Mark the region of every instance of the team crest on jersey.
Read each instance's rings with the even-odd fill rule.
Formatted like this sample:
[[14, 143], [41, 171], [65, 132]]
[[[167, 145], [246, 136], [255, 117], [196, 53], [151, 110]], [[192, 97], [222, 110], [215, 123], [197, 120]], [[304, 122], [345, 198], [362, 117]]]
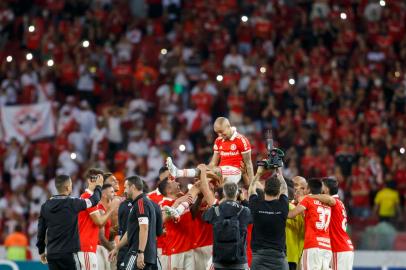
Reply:
[[236, 151], [237, 147], [235, 144], [231, 144], [230, 149], [234, 151], [235, 149]]

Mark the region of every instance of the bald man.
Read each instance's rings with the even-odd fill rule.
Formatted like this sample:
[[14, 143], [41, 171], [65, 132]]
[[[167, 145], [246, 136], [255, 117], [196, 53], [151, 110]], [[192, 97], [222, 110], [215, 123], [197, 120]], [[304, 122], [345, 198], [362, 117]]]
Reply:
[[301, 200], [306, 194], [307, 186], [307, 182], [305, 178], [301, 176], [296, 176], [292, 178], [293, 184], [294, 182], [294, 194], [295, 204], [299, 203]]
[[[214, 142], [212, 159], [208, 165], [209, 168], [223, 177], [225, 182], [230, 182], [239, 183], [242, 174], [241, 169], [241, 162], [243, 162], [248, 175], [247, 179], [244, 178], [245, 184], [248, 188], [250, 179], [254, 179], [253, 167], [251, 157], [251, 147], [248, 139], [244, 136], [238, 133], [235, 127], [232, 127], [228, 119], [224, 117], [218, 117], [214, 123], [214, 130], [218, 137]], [[172, 160], [169, 156], [167, 159], [167, 166], [171, 175], [176, 178], [179, 177], [199, 177], [200, 173], [200, 170], [196, 168], [192, 169], [179, 169], [173, 164]]]

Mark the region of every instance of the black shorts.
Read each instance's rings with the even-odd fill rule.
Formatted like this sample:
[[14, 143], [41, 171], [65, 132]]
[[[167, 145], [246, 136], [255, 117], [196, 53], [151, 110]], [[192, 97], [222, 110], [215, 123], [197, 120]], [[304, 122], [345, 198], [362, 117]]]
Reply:
[[53, 255], [55, 254], [49, 255], [47, 258], [49, 270], [80, 270], [81, 268], [79, 260], [77, 253], [67, 253], [65, 254], [61, 254]]
[[[137, 252], [135, 251], [129, 251], [125, 257], [123, 262], [118, 269], [119, 270], [137, 270], [140, 268], [137, 268]], [[157, 270], [158, 268], [156, 264], [145, 263], [145, 268], [144, 266], [143, 270]]]

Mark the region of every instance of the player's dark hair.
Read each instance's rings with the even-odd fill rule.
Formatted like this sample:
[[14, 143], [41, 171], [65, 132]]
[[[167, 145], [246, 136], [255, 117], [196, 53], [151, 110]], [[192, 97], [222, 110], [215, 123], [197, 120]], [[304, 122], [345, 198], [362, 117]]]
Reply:
[[110, 172], [107, 172], [103, 174], [103, 182], [105, 183], [109, 177], [110, 177], [114, 174]]
[[159, 171], [159, 175], [160, 175], [165, 172], [169, 170], [168, 169], [166, 166], [164, 166], [160, 168]]
[[125, 179], [127, 182], [128, 180], [129, 186], [134, 185], [138, 191], [143, 191], [143, 182], [141, 178], [139, 176], [135, 175], [136, 176], [131, 176]]
[[144, 193], [148, 193], [149, 191], [149, 187], [145, 180], [143, 180], [142, 179], [143, 187], [142, 189]]
[[310, 190], [313, 195], [321, 194], [322, 188], [322, 183], [320, 179], [316, 178], [311, 178], [307, 180], [307, 183]]
[[227, 182], [229, 183], [225, 183], [223, 187], [223, 191], [226, 198], [227, 199], [234, 199], [237, 195], [238, 190], [238, 186], [237, 184], [232, 182]]
[[108, 189], [108, 188], [112, 188], [113, 186], [111, 184], [107, 183], [105, 184], [103, 184], [102, 189], [102, 191]]
[[55, 179], [55, 186], [58, 192], [59, 193], [60, 193], [64, 192], [63, 188], [65, 187], [66, 182], [70, 180], [71, 179], [70, 176], [66, 175], [57, 175]]
[[338, 193], [338, 181], [334, 178], [325, 178], [322, 180], [324, 184], [328, 189], [329, 193], [329, 195], [334, 195]]
[[168, 177], [165, 178], [161, 181], [159, 183], [157, 187], [159, 192], [165, 196], [167, 196], [166, 188], [168, 184], [168, 180], [169, 181]]
[[280, 192], [281, 183], [280, 182], [276, 175], [276, 173], [266, 180], [265, 185], [264, 191], [266, 195], [271, 196], [277, 196]]
[[86, 179], [90, 179], [92, 177], [96, 176], [100, 174], [101, 175], [103, 175], [103, 171], [101, 169], [95, 168], [90, 168], [86, 173]]

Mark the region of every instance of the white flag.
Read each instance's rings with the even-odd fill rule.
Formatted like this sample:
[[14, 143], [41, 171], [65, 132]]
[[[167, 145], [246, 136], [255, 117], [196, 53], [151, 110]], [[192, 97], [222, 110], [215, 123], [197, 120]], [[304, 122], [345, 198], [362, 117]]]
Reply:
[[33, 105], [11, 106], [6, 106], [0, 107], [1, 123], [4, 139], [8, 142], [13, 137], [20, 141], [24, 141], [26, 137], [30, 140], [33, 140], [55, 136], [55, 118], [52, 111], [51, 102], [46, 102]]

